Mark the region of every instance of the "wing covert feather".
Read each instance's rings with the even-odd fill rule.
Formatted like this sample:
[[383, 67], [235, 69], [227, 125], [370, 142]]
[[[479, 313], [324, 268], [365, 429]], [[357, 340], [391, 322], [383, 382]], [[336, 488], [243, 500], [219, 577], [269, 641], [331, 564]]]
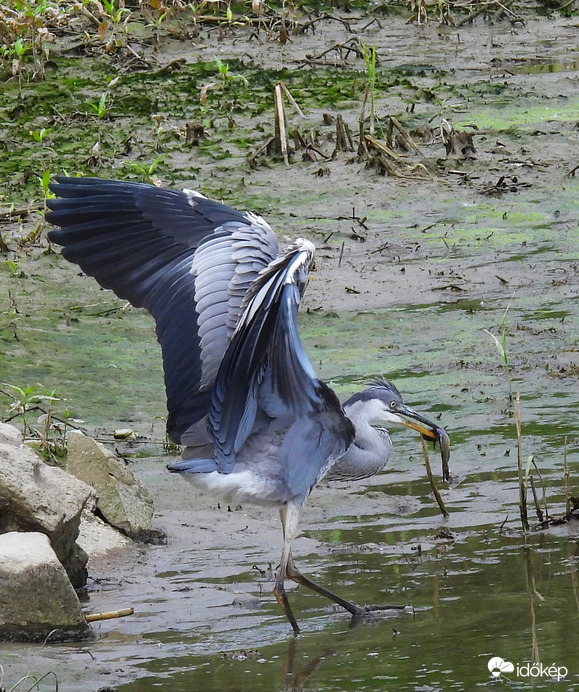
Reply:
[[[48, 201], [47, 220], [58, 228], [49, 233], [50, 241], [63, 246], [62, 256], [78, 265], [102, 285], [137, 307], [145, 307], [155, 319], [158, 338], [162, 348], [169, 415], [167, 426], [171, 439], [179, 443], [191, 427], [207, 413], [210, 399], [208, 388], [239, 317], [243, 295], [257, 275], [277, 254], [277, 243], [269, 226], [258, 217], [246, 215], [194, 192], [160, 189], [146, 184], [90, 178], [58, 177], [51, 187], [58, 197]], [[199, 250], [212, 236], [219, 236], [221, 244], [216, 255], [210, 256]], [[196, 274], [191, 273], [199, 252]], [[226, 310], [217, 308], [219, 302], [225, 302]], [[214, 271], [219, 281], [213, 283]], [[240, 257], [231, 256], [241, 250]], [[202, 298], [201, 308], [196, 302]], [[228, 295], [229, 281], [232, 293]]]
[[[259, 412], [273, 420], [284, 421], [289, 428], [282, 450], [282, 463], [286, 465], [288, 481], [298, 494], [316, 482], [321, 469], [344, 452], [351, 440], [349, 424], [335, 395], [317, 377], [301, 343], [297, 326], [297, 311], [313, 255], [313, 245], [307, 241], [298, 241], [287, 253], [269, 264], [247, 293], [243, 305], [243, 312], [220, 366], [213, 391], [209, 419], [218, 471], [228, 473], [233, 468], [237, 454], [255, 427]], [[293, 442], [299, 437], [300, 427], [311, 432], [310, 438], [317, 441], [294, 469], [295, 453], [299, 454], [300, 444], [292, 451]]]

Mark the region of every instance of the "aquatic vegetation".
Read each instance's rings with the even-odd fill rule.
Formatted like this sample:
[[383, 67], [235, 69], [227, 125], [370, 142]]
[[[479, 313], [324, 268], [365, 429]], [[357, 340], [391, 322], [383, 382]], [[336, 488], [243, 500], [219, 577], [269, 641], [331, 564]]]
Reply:
[[8, 422], [21, 423], [23, 439], [31, 441], [34, 446], [45, 460], [52, 463], [58, 463], [66, 456], [66, 434], [70, 427], [74, 427], [84, 422], [72, 417], [66, 403], [66, 399], [56, 395], [55, 391], [49, 390], [41, 384], [19, 386], [7, 383], [0, 383], [0, 393], [8, 402], [3, 418]]

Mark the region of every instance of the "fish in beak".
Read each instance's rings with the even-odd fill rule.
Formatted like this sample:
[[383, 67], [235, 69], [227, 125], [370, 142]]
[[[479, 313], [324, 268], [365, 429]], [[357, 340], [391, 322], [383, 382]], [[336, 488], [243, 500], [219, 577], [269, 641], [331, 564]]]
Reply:
[[405, 404], [396, 402], [391, 402], [391, 412], [398, 418], [397, 422], [402, 425], [413, 429], [419, 432], [424, 439], [433, 441], [438, 444], [440, 449], [442, 462], [442, 475], [444, 480], [449, 481], [449, 467], [448, 463], [450, 455], [450, 440], [446, 431], [417, 412]]

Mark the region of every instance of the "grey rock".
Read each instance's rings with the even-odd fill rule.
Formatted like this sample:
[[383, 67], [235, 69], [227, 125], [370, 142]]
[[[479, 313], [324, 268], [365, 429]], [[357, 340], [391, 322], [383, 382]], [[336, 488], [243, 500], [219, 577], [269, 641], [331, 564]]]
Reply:
[[81, 513], [84, 508], [94, 505], [94, 492], [92, 488], [60, 468], [48, 466], [29, 448], [0, 443], [0, 534], [16, 531], [41, 532], [49, 537], [53, 550], [66, 569], [75, 587], [81, 587], [86, 581], [86, 556], [74, 546], [78, 535]]
[[29, 641], [33, 642], [82, 640], [91, 638], [92, 632], [81, 611], [80, 603], [64, 569], [45, 534], [33, 533], [9, 532], [0, 536], [0, 639], [7, 641]]
[[92, 513], [85, 510], [81, 518], [80, 531], [77, 541], [78, 545], [87, 553], [90, 559], [102, 556], [112, 551], [125, 549], [133, 545], [132, 541], [127, 537]]
[[153, 513], [153, 504], [150, 496], [144, 485], [127, 467], [123, 461], [118, 459], [114, 454], [101, 444], [77, 431], [71, 431], [68, 436], [68, 464], [67, 468], [69, 472], [94, 488], [98, 494], [97, 508], [106, 521], [132, 538], [141, 539], [149, 535]]
[[20, 431], [15, 427], [9, 424], [0, 421], [0, 443], [14, 446], [19, 447], [22, 445], [22, 435]]

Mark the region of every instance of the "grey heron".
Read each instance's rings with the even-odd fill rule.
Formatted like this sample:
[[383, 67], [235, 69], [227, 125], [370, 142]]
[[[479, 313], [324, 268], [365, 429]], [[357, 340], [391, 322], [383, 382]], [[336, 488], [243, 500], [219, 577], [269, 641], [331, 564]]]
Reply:
[[356, 480], [371, 477], [386, 466], [392, 446], [387, 430], [372, 423], [408, 425], [440, 445], [445, 478], [448, 474], [449, 440], [444, 430], [404, 404], [398, 390], [386, 380], [376, 380], [341, 405], [334, 391], [317, 377], [300, 340], [296, 316], [314, 254], [314, 245], [301, 238], [281, 253], [271, 227], [258, 215], [237, 211], [190, 190], [176, 191], [138, 183], [89, 178], [58, 177], [50, 187], [57, 197], [48, 201], [47, 221], [59, 228], [48, 233], [51, 241], [62, 246], [62, 256], [136, 307], [145, 307], [154, 318], [162, 352], [168, 412], [167, 429], [170, 439], [184, 448], [181, 461], [168, 464], [169, 471], [181, 474], [204, 490], [226, 500], [279, 507], [283, 531], [283, 547], [274, 592], [295, 633], [300, 631], [285, 592], [285, 580], [293, 580], [336, 602], [355, 616], [373, 607], [360, 607], [304, 576], [294, 565], [291, 549], [303, 507], [312, 489], [322, 480]]

